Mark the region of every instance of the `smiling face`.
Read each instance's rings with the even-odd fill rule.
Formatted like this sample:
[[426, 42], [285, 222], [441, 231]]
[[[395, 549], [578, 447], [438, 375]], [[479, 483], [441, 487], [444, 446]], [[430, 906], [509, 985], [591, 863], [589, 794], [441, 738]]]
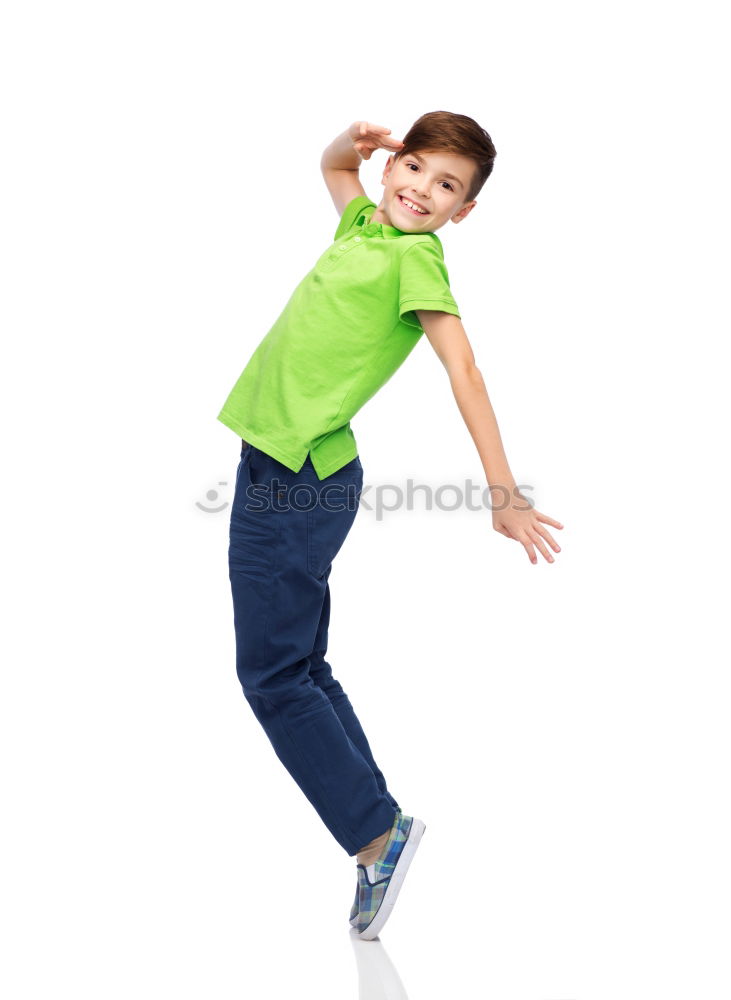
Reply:
[[457, 224], [475, 207], [476, 201], [464, 202], [476, 168], [475, 161], [461, 155], [440, 151], [421, 151], [403, 156], [396, 160], [392, 154], [386, 164], [382, 180], [385, 190], [380, 204], [371, 217], [371, 222], [381, 222], [408, 233], [434, 232], [451, 220]]

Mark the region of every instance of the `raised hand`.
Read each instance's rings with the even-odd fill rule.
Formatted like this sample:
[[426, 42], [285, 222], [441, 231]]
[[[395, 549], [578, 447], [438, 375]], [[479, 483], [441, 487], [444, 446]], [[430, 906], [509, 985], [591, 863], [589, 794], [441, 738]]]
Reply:
[[348, 134], [353, 141], [353, 147], [363, 159], [368, 160], [376, 149], [383, 148], [391, 152], [398, 152], [404, 144], [401, 140], [389, 137], [390, 129], [365, 121], [359, 121], [352, 124], [348, 130]]

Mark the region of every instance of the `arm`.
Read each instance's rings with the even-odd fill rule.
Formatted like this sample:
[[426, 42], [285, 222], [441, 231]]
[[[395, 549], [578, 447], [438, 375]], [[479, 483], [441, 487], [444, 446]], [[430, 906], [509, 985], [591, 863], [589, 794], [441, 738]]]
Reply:
[[374, 150], [381, 147], [391, 150], [398, 150], [404, 143], [388, 137], [389, 129], [366, 122], [354, 122], [329, 145], [322, 154], [320, 166], [325, 181], [339, 216], [353, 198], [367, 195], [359, 179], [359, 167], [363, 159], [369, 159]]
[[444, 312], [417, 310], [416, 314], [435, 352], [446, 369], [454, 396], [463, 419], [474, 441], [491, 490], [498, 492], [503, 488], [511, 494], [516, 485], [503, 446], [496, 418], [480, 371], [475, 362], [474, 354], [461, 321], [458, 317]]
[[320, 165], [324, 179], [339, 215], [341, 215], [345, 208], [353, 198], [366, 194], [359, 177], [359, 169], [362, 157], [354, 148], [349, 129], [339, 135], [323, 152]]
[[541, 522], [562, 528], [560, 523], [528, 506], [528, 502], [518, 491], [504, 449], [495, 414], [492, 407], [481, 372], [475, 363], [474, 354], [461, 321], [458, 317], [444, 312], [427, 310], [416, 310], [416, 314], [432, 347], [447, 371], [453, 393], [462, 417], [475, 444], [489, 484], [493, 509], [493, 527], [499, 532], [522, 543], [533, 563], [537, 560], [531, 544], [535, 545], [549, 562], [554, 561], [541, 541], [546, 539], [556, 552], [561, 550]]

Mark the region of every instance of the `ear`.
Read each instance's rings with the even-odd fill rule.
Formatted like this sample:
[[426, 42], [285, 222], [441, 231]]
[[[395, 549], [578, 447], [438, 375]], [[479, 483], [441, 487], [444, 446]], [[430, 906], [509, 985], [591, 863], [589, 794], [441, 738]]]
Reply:
[[385, 185], [387, 179], [393, 164], [394, 160], [394, 155], [390, 154], [387, 159], [386, 164], [385, 162], [381, 183]]
[[451, 217], [451, 221], [455, 223], [461, 222], [476, 206], [477, 202], [473, 200], [473, 201], [466, 203], [456, 214]]

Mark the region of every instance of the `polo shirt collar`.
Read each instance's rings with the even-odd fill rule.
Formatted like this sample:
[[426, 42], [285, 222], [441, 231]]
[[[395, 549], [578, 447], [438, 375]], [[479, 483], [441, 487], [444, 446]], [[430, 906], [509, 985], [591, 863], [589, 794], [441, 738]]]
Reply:
[[389, 225], [377, 222], [375, 223], [370, 222], [370, 218], [375, 209], [375, 205], [372, 209], [367, 209], [358, 216], [356, 223], [366, 235], [381, 235], [386, 239], [394, 239], [406, 234], [402, 231]]

